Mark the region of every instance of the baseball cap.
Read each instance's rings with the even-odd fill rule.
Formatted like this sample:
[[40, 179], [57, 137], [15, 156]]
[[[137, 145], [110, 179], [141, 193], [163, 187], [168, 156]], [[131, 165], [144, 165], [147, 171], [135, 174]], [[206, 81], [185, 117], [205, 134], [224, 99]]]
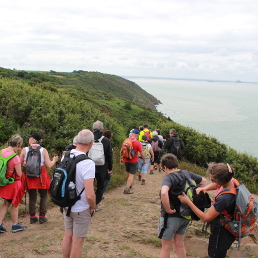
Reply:
[[36, 133], [32, 133], [31, 135], [28, 135], [28, 137], [31, 137], [38, 141], [39, 141], [43, 138], [42, 137], [39, 133], [34, 132]]
[[132, 133], [137, 134], [139, 134], [139, 130], [135, 129], [134, 129]]

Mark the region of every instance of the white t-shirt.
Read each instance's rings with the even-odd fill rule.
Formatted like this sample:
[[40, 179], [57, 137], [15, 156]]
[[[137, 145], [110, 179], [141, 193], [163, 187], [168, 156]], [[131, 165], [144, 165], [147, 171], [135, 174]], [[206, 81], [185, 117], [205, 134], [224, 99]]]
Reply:
[[[95, 164], [92, 160], [88, 159], [87, 159], [80, 162], [76, 165], [76, 186], [77, 194], [79, 194], [82, 190], [84, 186], [84, 180], [87, 179], [95, 178]], [[84, 189], [84, 190], [81, 195], [81, 199], [76, 202], [75, 205], [72, 206], [71, 211], [74, 212], [79, 212], [87, 209], [91, 207], [90, 206], [87, 201], [86, 197], [86, 193], [87, 189]], [[85, 153], [74, 149], [70, 151], [76, 155], [77, 156], [81, 154], [85, 154]]]

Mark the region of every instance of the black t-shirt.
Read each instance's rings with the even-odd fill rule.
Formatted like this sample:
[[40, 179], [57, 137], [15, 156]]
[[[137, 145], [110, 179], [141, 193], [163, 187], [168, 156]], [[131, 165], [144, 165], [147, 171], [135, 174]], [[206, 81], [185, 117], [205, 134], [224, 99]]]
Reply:
[[[162, 184], [162, 186], [166, 185], [167, 186], [175, 192], [177, 192], [181, 190], [182, 188], [182, 182], [180, 182], [180, 179], [173, 173], [171, 173], [163, 177]], [[169, 191], [168, 193], [171, 207], [173, 206], [176, 210], [176, 213], [172, 214], [169, 214], [169, 216], [174, 217], [178, 217], [182, 218], [182, 217], [179, 212], [179, 208], [181, 203], [177, 196], [179, 195], [176, 195], [172, 194], [170, 190]], [[188, 172], [191, 177], [196, 183], [197, 185], [201, 183], [202, 179], [202, 177], [201, 176], [189, 171]], [[161, 216], [163, 217], [165, 214], [165, 209], [161, 201]], [[181, 171], [179, 171], [175, 173], [183, 174], [183, 171], [179, 170]]]
[[[222, 211], [226, 210], [229, 215], [233, 215], [235, 207], [236, 195], [235, 195], [231, 193], [224, 193], [226, 194], [222, 194], [216, 198], [215, 199], [215, 203], [214, 201], [213, 205], [216, 211], [221, 213]], [[218, 217], [220, 217], [219, 215]]]

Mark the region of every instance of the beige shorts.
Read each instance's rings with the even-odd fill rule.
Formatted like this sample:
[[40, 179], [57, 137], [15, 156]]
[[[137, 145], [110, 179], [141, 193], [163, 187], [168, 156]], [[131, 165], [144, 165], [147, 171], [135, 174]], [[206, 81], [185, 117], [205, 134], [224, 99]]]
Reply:
[[68, 231], [72, 231], [74, 236], [79, 237], [85, 237], [87, 236], [91, 221], [90, 209], [85, 210], [80, 212], [71, 212], [69, 217], [66, 216], [66, 209], [64, 209], [64, 220], [65, 230]]

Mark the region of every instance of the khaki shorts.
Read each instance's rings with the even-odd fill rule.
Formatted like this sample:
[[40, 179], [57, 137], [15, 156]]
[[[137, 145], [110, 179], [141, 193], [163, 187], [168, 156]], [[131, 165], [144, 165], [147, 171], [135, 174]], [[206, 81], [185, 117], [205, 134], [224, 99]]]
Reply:
[[90, 209], [85, 210], [80, 212], [71, 212], [69, 217], [66, 216], [66, 209], [64, 209], [64, 220], [65, 230], [68, 231], [72, 231], [74, 236], [79, 237], [85, 237], [87, 236], [91, 221]]

